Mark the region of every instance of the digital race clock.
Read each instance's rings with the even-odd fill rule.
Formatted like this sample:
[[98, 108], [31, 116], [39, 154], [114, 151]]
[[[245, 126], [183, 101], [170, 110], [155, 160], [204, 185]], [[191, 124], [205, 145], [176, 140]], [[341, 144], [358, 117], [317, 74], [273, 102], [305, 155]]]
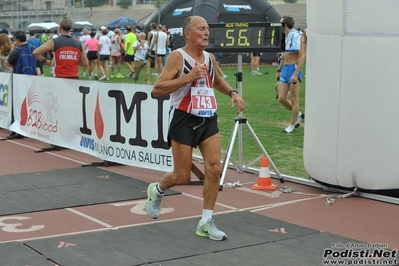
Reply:
[[209, 44], [205, 51], [212, 52], [280, 52], [282, 49], [281, 44], [282, 34], [281, 23], [257, 22], [233, 22], [235, 23], [215, 24], [209, 24], [209, 29], [210, 33], [209, 40]]

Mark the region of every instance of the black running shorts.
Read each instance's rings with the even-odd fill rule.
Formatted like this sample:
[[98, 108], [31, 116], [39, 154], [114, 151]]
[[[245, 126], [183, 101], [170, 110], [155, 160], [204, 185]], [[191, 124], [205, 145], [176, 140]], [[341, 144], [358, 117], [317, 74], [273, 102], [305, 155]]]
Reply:
[[98, 55], [97, 51], [89, 51], [87, 54], [88, 61], [89, 60], [94, 60], [98, 59]]
[[171, 109], [169, 115], [173, 115], [169, 126], [168, 137], [168, 141], [169, 147], [171, 144], [171, 139], [172, 139], [179, 143], [188, 145], [192, 147], [197, 147], [198, 144], [210, 137], [218, 133], [219, 131], [217, 124], [217, 114], [211, 117], [198, 117], [193, 115], [176, 109]]

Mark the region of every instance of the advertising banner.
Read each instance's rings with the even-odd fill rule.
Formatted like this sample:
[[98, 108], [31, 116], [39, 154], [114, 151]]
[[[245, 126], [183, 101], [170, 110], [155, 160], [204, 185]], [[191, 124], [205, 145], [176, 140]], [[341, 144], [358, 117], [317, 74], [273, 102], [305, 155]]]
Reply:
[[14, 75], [14, 112], [15, 122], [11, 125], [10, 130], [30, 138], [34, 138], [47, 143], [83, 152], [97, 157], [104, 160], [134, 166], [165, 171], [172, 171], [172, 158], [171, 151], [167, 144], [169, 97], [156, 99], [151, 96], [152, 86], [148, 85], [105, 83], [94, 81], [67, 79], [61, 79], [21, 75]]
[[12, 74], [8, 73], [0, 73], [0, 128], [7, 128], [11, 125], [12, 111], [11, 113], [12, 103]]

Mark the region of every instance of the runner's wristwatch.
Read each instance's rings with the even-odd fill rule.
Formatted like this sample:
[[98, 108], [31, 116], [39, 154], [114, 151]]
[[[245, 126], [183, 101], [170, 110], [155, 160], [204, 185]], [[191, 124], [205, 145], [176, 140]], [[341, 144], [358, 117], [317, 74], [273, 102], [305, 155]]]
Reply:
[[238, 94], [240, 93], [236, 90], [234, 89], [232, 90], [230, 90], [229, 95], [231, 98], [232, 96], [233, 91], [234, 92]]

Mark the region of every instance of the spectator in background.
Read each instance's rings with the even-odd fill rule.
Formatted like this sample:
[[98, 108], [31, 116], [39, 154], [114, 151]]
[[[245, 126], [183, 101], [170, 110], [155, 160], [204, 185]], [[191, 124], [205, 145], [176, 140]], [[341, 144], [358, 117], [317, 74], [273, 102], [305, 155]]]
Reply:
[[1, 29], [0, 32], [0, 34], [6, 34], [8, 36], [9, 35], [9, 31], [6, 29]]
[[30, 31], [29, 34], [29, 39], [26, 41], [30, 44], [36, 48], [42, 45], [41, 41], [37, 38], [36, 39], [35, 33], [32, 31]]
[[13, 73], [13, 68], [10, 66], [6, 64], [8, 58], [10, 54], [13, 49], [13, 45], [8, 35], [4, 33], [0, 34], [0, 68], [1, 66], [0, 72], [11, 73]]
[[[157, 24], [153, 22], [153, 23], [150, 24], [150, 30], [147, 35], [147, 41], [151, 47], [154, 41], [154, 38], [157, 33]], [[157, 62], [155, 59], [155, 46], [154, 48], [150, 50], [150, 54], [153, 57], [149, 58], [150, 66], [152, 62], [153, 59], [154, 61], [154, 69], [157, 69]]]
[[54, 39], [58, 38], [59, 34], [58, 36], [58, 30], [54, 30], [53, 34], [51, 38], [51, 39], [55, 40]]
[[156, 55], [155, 76], [157, 76], [162, 72], [163, 68], [163, 62], [162, 64], [163, 59], [166, 54], [166, 49], [168, 45], [169, 47], [169, 40], [166, 33], [162, 31], [162, 29], [160, 25], [157, 32], [154, 36], [154, 38], [150, 48], [150, 50], [154, 50], [155, 48]]
[[101, 81], [107, 79], [105, 80], [109, 80], [109, 72], [108, 63], [110, 59], [111, 47], [111, 40], [107, 36], [108, 31], [105, 29], [101, 31], [102, 35], [99, 40], [99, 52], [100, 56], [99, 61], [99, 65], [102, 76], [99, 80]]
[[257, 75], [261, 75], [262, 74], [259, 70], [259, 66], [261, 53], [251, 53], [251, 74]]
[[108, 31], [106, 36], [111, 39], [115, 34], [115, 32], [109, 27], [107, 27], [107, 31]]
[[126, 28], [128, 33], [126, 37], [124, 45], [125, 53], [124, 63], [130, 71], [129, 78], [134, 78], [134, 66], [135, 68], [134, 61], [134, 56], [135, 52], [133, 48], [133, 44], [137, 41], [136, 28], [135, 26], [129, 26]]
[[[42, 44], [40, 40], [39, 39], [35, 37], [35, 33], [32, 31], [30, 31], [29, 35], [29, 39], [26, 41], [30, 44], [35, 48], [37, 48]], [[43, 75], [43, 65], [41, 61], [37, 60], [36, 61], [36, 74], [39, 76]]]
[[162, 63], [163, 63], [164, 66], [166, 62], [168, 56], [172, 50], [173, 47], [171, 45], [172, 38], [173, 38], [170, 32], [168, 27], [165, 25], [162, 26], [162, 31], [166, 33], [167, 35], [168, 41], [169, 39], [169, 44], [166, 48], [166, 54], [163, 59]]
[[[15, 34], [15, 39], [14, 46], [16, 47], [9, 55], [6, 61], [6, 65], [13, 68], [13, 73], [18, 74], [32, 75], [36, 75], [36, 60], [33, 55], [33, 51], [35, 48], [31, 45], [27, 43], [27, 38], [24, 32], [18, 30]], [[7, 138], [9, 139], [22, 138], [24, 137], [15, 132], [11, 132]], [[12, 114], [12, 120], [14, 120], [13, 113]], [[50, 60], [46, 63], [50, 64]]]
[[[36, 60], [33, 54], [34, 47], [27, 42], [27, 38], [24, 32], [18, 30], [15, 34], [15, 41], [14, 45], [16, 48], [12, 51], [7, 60], [6, 64], [13, 67], [13, 73], [19, 74], [23, 74], [36, 75]], [[21, 53], [23, 52], [25, 60], [19, 61]]]
[[[282, 25], [285, 35], [286, 33], [285, 44], [285, 50], [283, 59], [280, 61], [280, 65], [277, 70], [276, 79], [279, 83], [278, 88], [278, 99], [285, 108], [291, 112], [291, 118], [288, 127], [281, 131], [283, 133], [290, 133], [300, 126], [300, 124], [306, 116], [300, 112], [299, 97], [300, 83], [302, 79], [302, 67], [305, 61], [306, 53], [306, 43], [301, 41], [300, 35], [294, 27], [295, 22], [292, 16], [283, 16], [280, 21]], [[287, 99], [287, 95], [290, 90], [290, 100]]]
[[[115, 33], [109, 26], [105, 27], [107, 28], [107, 35], [106, 35], [110, 40], [115, 34]], [[111, 67], [112, 65], [112, 60], [110, 60], [109, 63], [108, 67]]]
[[[88, 66], [88, 60], [85, 51], [80, 42], [69, 34], [72, 27], [72, 21], [69, 17], [65, 17], [60, 21], [59, 31], [61, 35], [57, 39], [50, 40], [39, 47], [35, 49], [34, 54], [37, 60], [46, 61], [42, 54], [50, 51], [54, 51], [54, 72], [53, 76], [59, 78], [79, 78], [79, 65], [84, 66]], [[64, 56], [66, 55], [75, 55], [73, 56]]]
[[137, 40], [134, 44], [135, 56], [134, 61], [135, 59], [135, 75], [134, 80], [136, 84], [138, 80], [141, 71], [144, 67], [145, 75], [145, 79], [147, 84], [151, 84], [150, 81], [150, 62], [148, 61], [149, 45], [147, 41], [146, 40], [146, 34], [142, 31], [139, 35], [139, 40]]
[[224, 73], [221, 67], [221, 61], [223, 56], [223, 52], [218, 52], [214, 54], [215, 56], [216, 61], [217, 63], [216, 68], [217, 72], [219, 75], [220, 76], [225, 80], [226, 80], [228, 76], [224, 74]]
[[[115, 34], [111, 37], [111, 58], [112, 62], [111, 67], [111, 78], [124, 78], [124, 77], [121, 73], [121, 68], [122, 50], [124, 53], [124, 50], [122, 42], [121, 33], [120, 29], [116, 28], [115, 30]], [[114, 75], [115, 64], [117, 64], [117, 68], [118, 74]]]
[[[90, 31], [86, 28], [85, 27], [82, 31], [82, 36], [80, 36], [79, 40], [84, 48], [85, 48], [85, 50], [86, 56], [88, 51], [87, 49], [85, 45], [86, 45], [86, 41], [90, 39]], [[83, 70], [82, 76], [85, 77], [86, 77], [86, 73], [87, 67], [83, 67], [83, 68], [82, 72]], [[90, 73], [89, 74], [90, 76]]]
[[[85, 51], [80, 41], [72, 37], [70, 34], [73, 24], [72, 20], [68, 17], [64, 17], [60, 23], [59, 30], [60, 36], [55, 39], [50, 40], [34, 50], [34, 54], [37, 60], [47, 62], [46, 58], [41, 55], [47, 52], [53, 51], [54, 69], [53, 76], [56, 78], [64, 78], [79, 79], [79, 66], [88, 66], [88, 60]], [[50, 148], [45, 148], [45, 150], [59, 150], [63, 148], [52, 144]]]
[[125, 41], [127, 34], [127, 30], [125, 28], [121, 28], [122, 38], [122, 42], [124, 45]]
[[87, 56], [89, 63], [88, 65], [89, 79], [96, 78], [94, 79], [98, 80], [98, 68], [99, 62], [98, 57], [99, 59], [98, 52], [99, 42], [94, 31], [93, 30], [90, 34], [90, 39], [86, 41], [84, 48], [87, 52]]
[[13, 43], [14, 40], [14, 36], [12, 34], [11, 35], [7, 29], [1, 29], [0, 32], [0, 34], [5, 34], [10, 38]]
[[49, 37], [50, 33], [49, 30], [46, 30], [41, 36], [41, 42], [44, 44], [45, 43], [50, 39], [52, 38]]
[[97, 32], [96, 37], [98, 39], [99, 41], [99, 39], [102, 35], [102, 31], [105, 30], [108, 32], [107, 28], [105, 26], [101, 26], [99, 31]]
[[[42, 44], [44, 44], [52, 38], [50, 38], [50, 34], [49, 30], [46, 30], [41, 36], [40, 40]], [[44, 56], [47, 58], [45, 59], [51, 60], [52, 58], [52, 53], [50, 52], [46, 52]]]

